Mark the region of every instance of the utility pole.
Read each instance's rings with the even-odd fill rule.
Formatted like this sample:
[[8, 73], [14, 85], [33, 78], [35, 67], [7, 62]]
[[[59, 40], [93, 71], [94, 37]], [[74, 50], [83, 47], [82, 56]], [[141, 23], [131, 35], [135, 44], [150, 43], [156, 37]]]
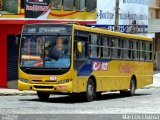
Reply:
[[116, 0], [115, 7], [115, 23], [114, 28], [115, 26], [115, 31], [120, 31], [118, 30], [119, 22], [119, 0]]

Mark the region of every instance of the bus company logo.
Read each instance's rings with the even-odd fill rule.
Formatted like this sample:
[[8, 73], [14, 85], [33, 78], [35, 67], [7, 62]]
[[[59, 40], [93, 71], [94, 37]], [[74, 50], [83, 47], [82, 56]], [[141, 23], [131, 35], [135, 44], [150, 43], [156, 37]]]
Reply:
[[92, 70], [95, 71], [100, 71], [101, 69], [101, 62], [93, 62], [92, 65]]
[[107, 71], [108, 69], [108, 63], [104, 62], [102, 64], [102, 69], [103, 71]]
[[119, 69], [120, 73], [131, 73], [135, 71], [135, 66], [128, 63], [120, 63], [119, 65]]

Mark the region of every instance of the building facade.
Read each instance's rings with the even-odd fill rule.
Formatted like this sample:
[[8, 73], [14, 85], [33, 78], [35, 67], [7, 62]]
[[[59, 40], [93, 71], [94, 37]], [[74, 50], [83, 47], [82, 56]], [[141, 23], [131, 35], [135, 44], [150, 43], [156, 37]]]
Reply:
[[153, 48], [154, 56], [154, 67], [156, 70], [160, 70], [160, 0], [149, 0], [149, 15], [148, 32], [149, 36], [153, 38], [154, 40]]

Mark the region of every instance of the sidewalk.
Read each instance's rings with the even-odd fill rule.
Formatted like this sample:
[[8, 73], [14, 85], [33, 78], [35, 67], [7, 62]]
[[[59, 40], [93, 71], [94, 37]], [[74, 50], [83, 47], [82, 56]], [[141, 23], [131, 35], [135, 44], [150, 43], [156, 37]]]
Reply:
[[23, 96], [28, 95], [36, 95], [36, 91], [20, 91], [17, 89], [10, 89], [0, 88], [0, 96], [12, 96], [19, 95]]
[[146, 86], [145, 88], [160, 88], [160, 71], [155, 71], [153, 77], [153, 84], [151, 85]]
[[[22, 96], [29, 95], [36, 95], [36, 91], [20, 91], [16, 89], [8, 89], [0, 88], [0, 96], [9, 96], [14, 95], [12, 96], [16, 95], [20, 95]], [[153, 84], [151, 85], [147, 85], [149, 86], [144, 87], [144, 89], [155, 88], [160, 88], [160, 71], [157, 72], [156, 70], [154, 73], [153, 80]]]

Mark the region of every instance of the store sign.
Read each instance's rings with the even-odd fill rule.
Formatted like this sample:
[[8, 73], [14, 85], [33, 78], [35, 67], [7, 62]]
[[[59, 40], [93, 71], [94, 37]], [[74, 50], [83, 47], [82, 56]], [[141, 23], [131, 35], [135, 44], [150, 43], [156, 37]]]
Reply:
[[50, 12], [50, 0], [26, 0], [25, 9], [25, 18], [32, 18], [43, 19], [47, 19], [48, 16]]
[[[148, 0], [119, 0], [119, 30], [120, 32], [131, 33], [145, 33], [147, 32], [148, 24]], [[114, 31], [115, 15], [115, 0], [97, 0], [97, 25], [99, 25], [99, 27], [105, 27], [109, 29]]]

